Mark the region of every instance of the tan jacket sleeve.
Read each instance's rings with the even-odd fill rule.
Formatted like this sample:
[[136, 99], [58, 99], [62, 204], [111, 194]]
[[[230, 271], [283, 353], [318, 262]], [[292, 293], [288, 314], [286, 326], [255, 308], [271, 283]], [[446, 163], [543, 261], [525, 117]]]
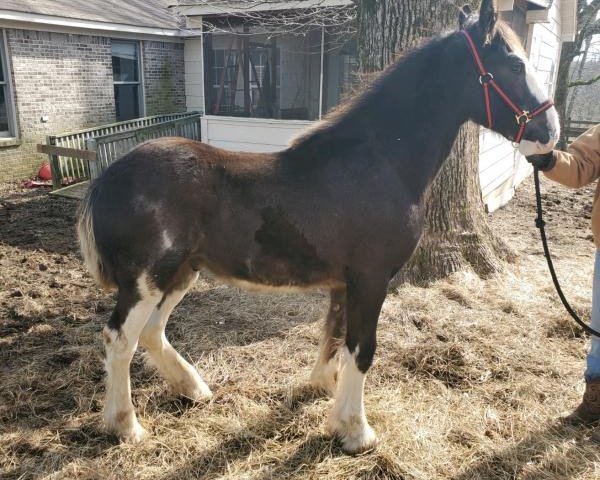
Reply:
[[600, 178], [600, 123], [590, 129], [575, 140], [569, 147], [567, 152], [559, 151], [554, 152], [556, 161], [555, 165], [551, 170], [544, 172], [547, 177], [568, 187], [577, 188], [584, 186]]

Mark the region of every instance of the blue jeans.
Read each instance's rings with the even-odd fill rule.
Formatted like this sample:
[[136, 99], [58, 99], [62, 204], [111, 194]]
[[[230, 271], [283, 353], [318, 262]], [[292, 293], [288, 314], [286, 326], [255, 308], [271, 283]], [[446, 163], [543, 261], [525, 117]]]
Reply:
[[[600, 250], [596, 251], [594, 270], [592, 302], [592, 314], [591, 327], [596, 330], [600, 331]], [[591, 335], [591, 347], [587, 356], [587, 367], [585, 373], [585, 377], [588, 381], [600, 377], [600, 338]]]

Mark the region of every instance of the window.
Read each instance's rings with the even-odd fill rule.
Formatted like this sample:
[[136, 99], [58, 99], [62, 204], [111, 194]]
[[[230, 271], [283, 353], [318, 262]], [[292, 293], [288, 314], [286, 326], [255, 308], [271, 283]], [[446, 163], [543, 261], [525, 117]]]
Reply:
[[[340, 99], [350, 90], [349, 83], [353, 81], [356, 68], [355, 43], [346, 39], [340, 43], [340, 35], [325, 33], [319, 28], [309, 29], [301, 35], [267, 35], [252, 27], [237, 25], [232, 20], [219, 25], [219, 30], [228, 30], [232, 33], [213, 33], [205, 35], [204, 49], [205, 71], [206, 113], [212, 115], [299, 120], [315, 120], [328, 110], [339, 103]], [[325, 46], [321, 44], [325, 37]]]
[[8, 66], [9, 65], [7, 51], [5, 48], [5, 37], [3, 31], [0, 29], [0, 138], [7, 137], [16, 137], [16, 129], [14, 124], [13, 109], [13, 104], [11, 90], [10, 76]]
[[142, 110], [142, 91], [139, 56], [139, 42], [133, 42], [112, 40], [112, 57], [113, 79], [115, 100], [116, 116], [117, 121], [122, 121], [140, 117]]

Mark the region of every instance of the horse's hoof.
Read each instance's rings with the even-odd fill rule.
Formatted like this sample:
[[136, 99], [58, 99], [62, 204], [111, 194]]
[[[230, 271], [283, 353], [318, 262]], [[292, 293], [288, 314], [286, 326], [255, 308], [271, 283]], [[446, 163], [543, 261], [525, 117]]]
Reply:
[[357, 454], [372, 450], [376, 447], [378, 440], [374, 431], [368, 424], [358, 435], [350, 435], [342, 439], [342, 447], [343, 451], [349, 454]]
[[378, 441], [375, 432], [366, 421], [348, 421], [334, 420], [330, 419], [328, 423], [328, 430], [331, 435], [338, 438], [342, 444], [342, 449], [345, 453], [352, 454], [356, 454], [371, 450], [376, 447]]
[[190, 392], [186, 393], [181, 393], [181, 397], [182, 396], [194, 402], [201, 403], [205, 403], [209, 401], [213, 398], [213, 393], [208, 387], [200, 389], [196, 389]]
[[131, 428], [125, 431], [120, 432], [119, 436], [122, 441], [126, 443], [131, 443], [135, 444], [144, 441], [149, 435], [147, 431], [136, 421]]
[[199, 381], [191, 385], [187, 383], [177, 386], [180, 388], [174, 388], [174, 393], [175, 393], [194, 402], [202, 403], [207, 402], [213, 398], [213, 394], [209, 387], [203, 381]]

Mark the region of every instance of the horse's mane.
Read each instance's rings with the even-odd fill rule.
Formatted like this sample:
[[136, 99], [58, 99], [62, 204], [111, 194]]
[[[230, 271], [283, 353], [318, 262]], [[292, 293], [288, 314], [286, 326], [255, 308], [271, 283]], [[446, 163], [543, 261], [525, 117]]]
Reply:
[[[348, 117], [355, 113], [372, 98], [377, 95], [386, 84], [390, 77], [407, 65], [413, 62], [425, 52], [435, 49], [447, 38], [456, 32], [455, 31], [424, 39], [416, 46], [400, 55], [363, 89], [357, 93], [349, 96], [336, 107], [326, 114], [322, 119], [299, 134], [290, 141], [290, 149], [296, 149], [309, 141], [315, 136], [333, 129]], [[503, 20], [497, 20], [493, 36], [493, 41], [501, 40], [509, 50], [526, 57], [525, 51], [517, 34]], [[475, 22], [477, 17], [469, 20], [469, 25]]]

